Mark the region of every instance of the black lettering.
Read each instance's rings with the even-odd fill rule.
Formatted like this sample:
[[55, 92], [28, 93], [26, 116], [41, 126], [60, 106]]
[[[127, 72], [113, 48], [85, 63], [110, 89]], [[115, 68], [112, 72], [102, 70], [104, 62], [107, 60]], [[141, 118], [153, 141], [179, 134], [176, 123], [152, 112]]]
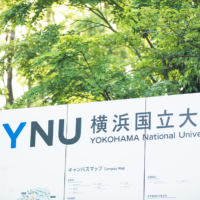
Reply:
[[181, 136], [181, 132], [179, 132], [179, 136], [180, 138], [184, 138], [185, 136], [185, 131], [184, 134], [183, 136]]
[[103, 137], [102, 139], [102, 143], [105, 141], [107, 144], [107, 139], [106, 141], [107, 137]]
[[153, 140], [153, 135], [150, 135], [149, 140]]
[[[109, 137], [108, 138], [108, 142], [114, 142], [113, 141], [113, 137], [111, 136]], [[110, 141], [109, 139], [110, 137], [112, 140]]]
[[95, 138], [91, 139], [93, 138], [89, 138], [92, 140], [92, 145], [94, 142]]
[[125, 141], [126, 142], [125, 136], [122, 136], [121, 141]]
[[53, 125], [54, 121], [53, 120], [49, 120], [48, 123], [48, 136], [36, 121], [35, 122], [31, 122], [31, 134], [30, 147], [35, 147], [35, 142], [36, 134], [36, 130], [48, 146], [52, 146], [53, 144]]
[[148, 140], [148, 133], [147, 136], [144, 134], [143, 135], [143, 140], [146, 140], [144, 139]]
[[[96, 138], [96, 143], [101, 143], [101, 138], [99, 137]], [[100, 139], [99, 141], [97, 140]]]
[[133, 141], [133, 135], [130, 136], [130, 138], [128, 134], [127, 137], [127, 141]]
[[186, 133], [186, 137], [190, 137], [190, 133]]
[[114, 135], [114, 143], [117, 139], [119, 143], [120, 141], [120, 136], [119, 136], [116, 138]]
[[164, 139], [168, 139], [168, 134], [165, 134], [164, 137]]
[[74, 138], [70, 139], [66, 139], [64, 136], [64, 119], [59, 120], [59, 139], [61, 143], [68, 145], [75, 144], [80, 139], [81, 135], [81, 118], [76, 118], [76, 130]]
[[192, 133], [194, 137], [196, 137], [198, 133], [197, 131], [196, 133]]
[[138, 135], [135, 135], [134, 140], [134, 141], [137, 140], [139, 141]]

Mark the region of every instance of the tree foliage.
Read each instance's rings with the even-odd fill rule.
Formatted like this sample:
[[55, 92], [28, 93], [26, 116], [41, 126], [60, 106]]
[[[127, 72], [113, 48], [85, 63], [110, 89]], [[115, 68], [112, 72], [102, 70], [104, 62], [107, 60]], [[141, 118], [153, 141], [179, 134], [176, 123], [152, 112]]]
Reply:
[[[26, 26], [28, 31], [24, 37], [9, 44], [2, 45], [0, 50], [6, 52], [0, 61], [2, 75], [9, 65], [5, 65], [5, 59], [12, 55], [14, 59], [11, 66], [16, 68], [19, 74], [31, 80], [33, 87], [21, 97], [15, 100], [15, 107], [22, 107], [31, 102], [36, 102], [42, 99], [45, 104], [56, 104], [134, 98], [149, 96], [195, 92], [200, 92], [200, 52], [199, 37], [200, 11], [199, 7], [200, 1], [176, 0], [178, 1], [162, 0], [111, 0], [107, 1], [91, 0], [73, 0], [69, 1], [49, 0], [20, 1], [10, 0], [7, 4], [7, 9], [2, 12], [0, 18], [0, 29], [2, 33], [11, 27]], [[66, 10], [64, 14], [65, 20], [59, 24], [52, 22], [42, 27], [41, 20], [45, 18], [49, 9], [56, 6], [65, 6]]]

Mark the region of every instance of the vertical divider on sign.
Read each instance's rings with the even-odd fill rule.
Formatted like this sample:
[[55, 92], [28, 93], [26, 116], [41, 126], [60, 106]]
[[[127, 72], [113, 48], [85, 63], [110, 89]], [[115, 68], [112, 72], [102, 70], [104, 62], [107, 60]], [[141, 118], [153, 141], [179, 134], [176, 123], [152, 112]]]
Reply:
[[[64, 187], [63, 196], [63, 200], [65, 200], [65, 190], [66, 176], [66, 168], [67, 154], [67, 144], [65, 144], [65, 158], [64, 173]], [[66, 126], [66, 138], [67, 138], [68, 124], [68, 108], [69, 108], [67, 103], [67, 113], [66, 124], [65, 128]]]
[[143, 137], [144, 141], [144, 178], [143, 182], [144, 180], [143, 185], [143, 200], [145, 200], [145, 188], [146, 182], [145, 184], [146, 176], [145, 172], [146, 170], [146, 102], [147, 98], [145, 98], [145, 127], [144, 131], [145, 137]]

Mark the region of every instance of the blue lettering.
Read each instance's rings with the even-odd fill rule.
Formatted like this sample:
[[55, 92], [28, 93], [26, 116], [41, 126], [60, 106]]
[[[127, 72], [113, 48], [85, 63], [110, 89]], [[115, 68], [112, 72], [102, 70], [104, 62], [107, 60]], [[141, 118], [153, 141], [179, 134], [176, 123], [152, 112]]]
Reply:
[[23, 129], [26, 124], [26, 122], [24, 122], [20, 123], [20, 124], [14, 134], [12, 130], [13, 129], [11, 129], [9, 124], [3, 124], [4, 129], [5, 129], [9, 136], [11, 140], [11, 148], [16, 148], [16, 141], [19, 135]]

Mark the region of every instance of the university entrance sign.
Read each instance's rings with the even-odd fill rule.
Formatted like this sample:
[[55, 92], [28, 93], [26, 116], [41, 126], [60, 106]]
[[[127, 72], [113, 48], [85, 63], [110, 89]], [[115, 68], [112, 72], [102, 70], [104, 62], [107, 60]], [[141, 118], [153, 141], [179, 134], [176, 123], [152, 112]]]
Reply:
[[148, 200], [152, 199], [161, 200], [165, 199], [188, 200], [200, 200], [200, 194], [198, 187], [200, 183], [200, 161], [199, 157], [200, 145], [200, 108], [199, 104], [200, 94], [192, 94], [124, 100], [81, 104], [1, 111], [0, 116], [0, 200], [48, 200], [52, 199], [59, 200], [130, 200], [134, 199], [141, 200]]

